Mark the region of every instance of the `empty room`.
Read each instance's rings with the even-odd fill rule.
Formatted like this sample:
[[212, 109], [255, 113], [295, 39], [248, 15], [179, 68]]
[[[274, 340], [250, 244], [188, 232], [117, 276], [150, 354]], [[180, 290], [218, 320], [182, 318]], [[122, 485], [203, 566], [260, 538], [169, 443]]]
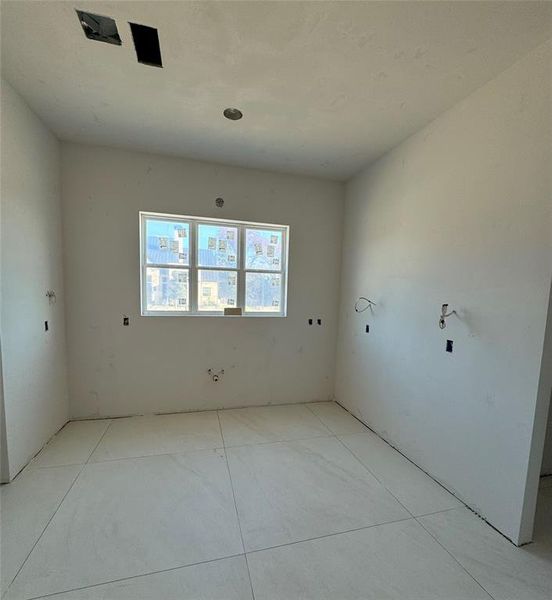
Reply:
[[0, 211], [0, 596], [1, 600], [546, 600], [552, 599], [552, 173], [552, 1], [329, 1], [1, 0]]

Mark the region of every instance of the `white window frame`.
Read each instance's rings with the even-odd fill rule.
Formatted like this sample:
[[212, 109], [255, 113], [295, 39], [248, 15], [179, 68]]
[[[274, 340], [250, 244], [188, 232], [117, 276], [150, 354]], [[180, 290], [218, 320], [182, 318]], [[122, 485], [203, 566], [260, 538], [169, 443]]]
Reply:
[[[223, 311], [198, 311], [198, 270], [233, 271], [237, 272], [237, 301], [236, 308], [241, 308], [242, 314], [238, 317], [287, 317], [287, 304], [289, 249], [289, 226], [283, 225], [213, 218], [140, 211], [139, 215], [140, 225], [140, 296], [142, 316], [215, 317], [224, 317], [235, 318], [235, 315], [225, 315]], [[189, 224], [189, 266], [163, 263], [147, 264], [146, 219], [185, 223]], [[147, 267], [187, 270], [189, 274], [188, 303], [189, 311], [171, 311], [147, 310]], [[238, 232], [237, 268], [212, 266], [206, 267], [198, 266], [197, 229], [200, 224], [229, 226], [236, 227]], [[274, 230], [282, 233], [282, 257], [280, 270], [245, 269], [245, 249], [246, 229]], [[246, 273], [279, 274], [282, 278], [280, 310], [272, 312], [247, 312], [245, 308], [245, 287]]]

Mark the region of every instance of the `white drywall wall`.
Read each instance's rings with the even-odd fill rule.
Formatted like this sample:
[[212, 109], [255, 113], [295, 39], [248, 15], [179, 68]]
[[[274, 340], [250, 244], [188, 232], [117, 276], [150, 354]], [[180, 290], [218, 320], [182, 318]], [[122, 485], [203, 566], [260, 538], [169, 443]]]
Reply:
[[[68, 415], [62, 262], [59, 142], [44, 126], [10, 85], [3, 80], [1, 86], [1, 128], [2, 132], [1, 163], [1, 289], [2, 293], [0, 329], [2, 338], [2, 362], [9, 478], [13, 477], [57, 430], [66, 422]], [[50, 305], [45, 295], [48, 288], [56, 291], [57, 303]], [[45, 332], [44, 323], [47, 319], [50, 331]]]
[[[537, 396], [552, 267], [551, 178], [551, 47], [549, 43], [537, 49], [376, 162], [348, 184], [346, 192], [336, 399], [449, 488], [516, 543], [529, 541], [533, 516], [525, 498], [529, 462], [540, 459], [545, 422], [535, 423], [537, 446], [531, 450], [534, 419], [548, 403], [549, 393]], [[354, 302], [362, 294], [377, 302], [374, 312], [354, 313]], [[440, 305], [446, 301], [459, 315], [450, 317], [444, 332], [438, 328]], [[527, 483], [531, 496], [538, 482], [538, 470]], [[454, 340], [454, 353], [445, 353], [445, 340]], [[365, 333], [365, 323], [371, 323], [370, 334]]]
[[[72, 417], [122, 415], [322, 400], [333, 398], [343, 199], [343, 184], [99, 147], [63, 143], [62, 148], [62, 194], [63, 198], [70, 396]], [[284, 224], [290, 226], [288, 318], [174, 317], [140, 317], [139, 290], [139, 215], [140, 210]], [[226, 370], [221, 382], [214, 384], [206, 372], [210, 368]], [[323, 326], [306, 324], [309, 317], [323, 319]], [[215, 197], [225, 198], [224, 208], [215, 208]], [[123, 314], [130, 317], [130, 327], [122, 327]]]

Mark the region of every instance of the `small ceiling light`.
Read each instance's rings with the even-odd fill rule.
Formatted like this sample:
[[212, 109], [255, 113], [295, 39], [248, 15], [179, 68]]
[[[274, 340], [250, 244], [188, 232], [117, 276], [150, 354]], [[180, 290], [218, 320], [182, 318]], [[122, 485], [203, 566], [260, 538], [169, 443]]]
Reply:
[[243, 114], [239, 109], [235, 108], [226, 108], [223, 112], [224, 116], [228, 119], [233, 121], [240, 120], [243, 116]]

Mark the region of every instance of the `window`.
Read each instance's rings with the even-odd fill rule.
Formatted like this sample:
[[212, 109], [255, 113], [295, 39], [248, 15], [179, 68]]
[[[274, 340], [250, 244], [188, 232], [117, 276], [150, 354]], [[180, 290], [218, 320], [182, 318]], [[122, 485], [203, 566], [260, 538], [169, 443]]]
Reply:
[[289, 230], [287, 226], [253, 223], [141, 212], [140, 216], [141, 226], [141, 303], [143, 315], [224, 315], [225, 309], [241, 309], [242, 316], [285, 316], [287, 304], [287, 261]]

